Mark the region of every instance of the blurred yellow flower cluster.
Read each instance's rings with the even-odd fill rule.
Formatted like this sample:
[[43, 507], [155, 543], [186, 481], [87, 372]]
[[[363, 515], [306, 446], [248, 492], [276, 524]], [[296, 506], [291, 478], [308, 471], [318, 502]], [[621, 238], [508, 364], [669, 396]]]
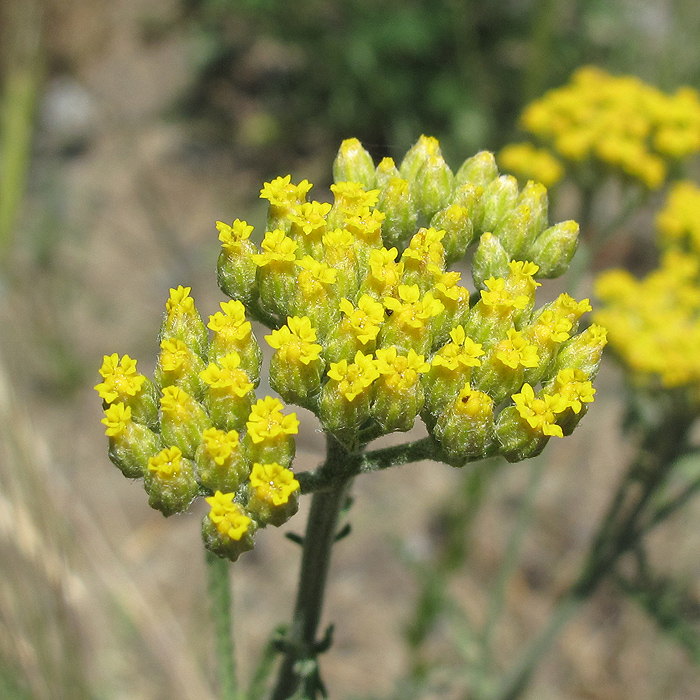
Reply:
[[659, 235], [659, 242], [662, 247], [678, 247], [683, 250], [700, 255], [700, 188], [695, 182], [685, 180], [674, 183], [670, 189], [665, 206], [658, 213], [656, 217], [656, 223]]
[[[700, 151], [700, 95], [691, 87], [681, 87], [673, 94], [669, 95], [633, 76], [612, 76], [600, 68], [588, 66], [576, 71], [567, 85], [550, 91], [526, 107], [521, 117], [521, 126], [538, 141], [547, 146], [570, 167], [585, 162], [601, 165], [603, 170], [617, 171], [653, 190], [664, 184], [671, 163]], [[502, 166], [528, 178], [537, 161], [546, 162], [540, 153], [528, 159], [521, 143], [513, 156], [512, 146], [505, 149]]]
[[634, 381], [645, 386], [670, 388], [689, 387], [693, 399], [700, 399], [700, 258], [672, 248], [664, 253], [660, 267], [642, 279], [637, 279], [625, 270], [617, 269], [600, 274], [596, 284], [596, 294], [604, 305], [595, 315], [596, 321], [607, 328], [612, 349], [631, 373]]

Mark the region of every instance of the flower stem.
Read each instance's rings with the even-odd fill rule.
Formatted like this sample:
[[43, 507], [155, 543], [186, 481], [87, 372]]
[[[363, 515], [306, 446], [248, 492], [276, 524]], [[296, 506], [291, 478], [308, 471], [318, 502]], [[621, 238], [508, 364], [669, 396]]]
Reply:
[[212, 606], [212, 613], [215, 629], [215, 641], [218, 679], [221, 700], [235, 700], [237, 696], [237, 688], [234, 655], [234, 646], [232, 632], [231, 593], [229, 575], [229, 562], [207, 551], [206, 556], [209, 575], [209, 593]]
[[329, 435], [327, 441], [327, 460], [320, 469], [334, 472], [340, 476], [332, 481], [329, 488], [317, 492], [313, 495], [304, 538], [302, 560], [294, 616], [282, 649], [284, 654], [275, 689], [272, 695], [273, 700], [285, 700], [293, 695], [302, 682], [309, 684], [304, 696], [313, 699], [322, 686], [316, 660], [319, 653], [325, 649], [316, 639], [322, 608], [332, 547], [336, 539], [338, 516], [346, 501], [347, 494], [352, 478], [347, 467], [349, 462], [356, 460], [356, 456], [348, 452]]

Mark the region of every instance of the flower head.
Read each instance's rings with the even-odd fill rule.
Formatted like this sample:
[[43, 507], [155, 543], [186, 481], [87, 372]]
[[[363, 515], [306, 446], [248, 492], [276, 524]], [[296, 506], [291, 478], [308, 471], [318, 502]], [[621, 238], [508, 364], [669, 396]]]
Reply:
[[294, 412], [286, 416], [282, 413], [283, 405], [278, 399], [268, 396], [257, 401], [252, 408], [246, 425], [249, 437], [256, 444], [264, 441], [273, 440], [297, 434], [299, 423]]
[[235, 494], [216, 491], [214, 495], [205, 499], [210, 506], [211, 510], [208, 516], [213, 523], [220, 534], [225, 536], [232, 540], [239, 541], [249, 530], [252, 520], [234, 500]]
[[525, 420], [532, 429], [538, 431], [544, 435], [551, 436], [564, 437], [561, 427], [556, 424], [556, 414], [563, 412], [568, 406], [566, 399], [558, 394], [550, 395], [545, 395], [541, 398], [537, 398], [531, 385], [526, 382], [519, 393], [512, 396], [516, 408], [521, 417]]
[[137, 361], [125, 355], [120, 359], [118, 353], [104, 356], [102, 366], [99, 371], [104, 380], [94, 387], [98, 394], [105, 402], [110, 403], [136, 396], [141, 389], [146, 378], [137, 372]]
[[316, 342], [317, 338], [316, 330], [312, 327], [310, 319], [306, 317], [295, 317], [287, 318], [287, 324], [267, 335], [265, 339], [271, 347], [279, 352], [282, 360], [292, 364], [299, 363], [307, 365], [318, 360], [323, 347]]
[[371, 355], [366, 355], [357, 350], [353, 363], [349, 363], [344, 359], [337, 363], [331, 363], [328, 373], [328, 377], [338, 383], [339, 392], [351, 403], [368, 388], [380, 374], [375, 362]]
[[255, 491], [256, 497], [272, 506], [281, 506], [287, 504], [292, 494], [299, 490], [300, 486], [292, 471], [276, 463], [266, 464], [255, 463], [249, 476], [250, 484]]
[[177, 446], [172, 446], [166, 448], [148, 460], [148, 470], [160, 479], [172, 479], [180, 474], [182, 467], [182, 452]]

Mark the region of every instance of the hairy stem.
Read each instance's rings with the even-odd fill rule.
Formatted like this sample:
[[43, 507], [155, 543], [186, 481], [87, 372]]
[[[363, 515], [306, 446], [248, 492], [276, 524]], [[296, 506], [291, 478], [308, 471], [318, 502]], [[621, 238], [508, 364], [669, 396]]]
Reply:
[[352, 476], [347, 465], [355, 460], [355, 456], [349, 453], [332, 437], [327, 436], [327, 460], [318, 471], [335, 473], [339, 478], [332, 479], [329, 488], [314, 493], [308, 518], [306, 532], [303, 541], [303, 552], [294, 615], [288, 634], [284, 642], [283, 656], [276, 687], [272, 696], [273, 700], [285, 700], [293, 695], [303, 681], [311, 684], [306, 697], [313, 697], [322, 686], [315, 661], [322, 649], [316, 637], [320, 620], [332, 548], [336, 538], [338, 517], [345, 503]]
[[207, 551], [206, 556], [209, 575], [209, 593], [212, 606], [212, 613], [215, 629], [215, 642], [219, 688], [221, 700], [235, 700], [237, 696], [237, 688], [234, 655], [234, 646], [232, 632], [231, 593], [229, 575], [229, 562]]

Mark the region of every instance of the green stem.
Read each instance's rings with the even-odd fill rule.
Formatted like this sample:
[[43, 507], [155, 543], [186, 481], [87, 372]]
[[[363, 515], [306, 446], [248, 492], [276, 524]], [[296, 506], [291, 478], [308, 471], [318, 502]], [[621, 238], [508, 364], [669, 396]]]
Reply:
[[237, 696], [237, 687], [235, 670], [234, 647], [232, 632], [232, 617], [231, 606], [232, 600], [229, 576], [229, 562], [207, 551], [206, 556], [209, 575], [209, 593], [212, 606], [212, 612], [215, 629], [215, 640], [217, 664], [217, 670], [221, 700], [235, 700]]
[[323, 650], [316, 637], [320, 620], [332, 548], [336, 537], [338, 516], [345, 503], [352, 476], [348, 474], [348, 465], [356, 461], [356, 455], [347, 452], [332, 436], [327, 435], [327, 459], [319, 471], [334, 472], [337, 476], [326, 489], [313, 494], [303, 545], [303, 552], [294, 615], [283, 649], [284, 656], [280, 669], [276, 687], [272, 696], [273, 700], [285, 700], [293, 695], [303, 680], [312, 683], [309, 695], [313, 697], [322, 686], [316, 663], [317, 656]]

